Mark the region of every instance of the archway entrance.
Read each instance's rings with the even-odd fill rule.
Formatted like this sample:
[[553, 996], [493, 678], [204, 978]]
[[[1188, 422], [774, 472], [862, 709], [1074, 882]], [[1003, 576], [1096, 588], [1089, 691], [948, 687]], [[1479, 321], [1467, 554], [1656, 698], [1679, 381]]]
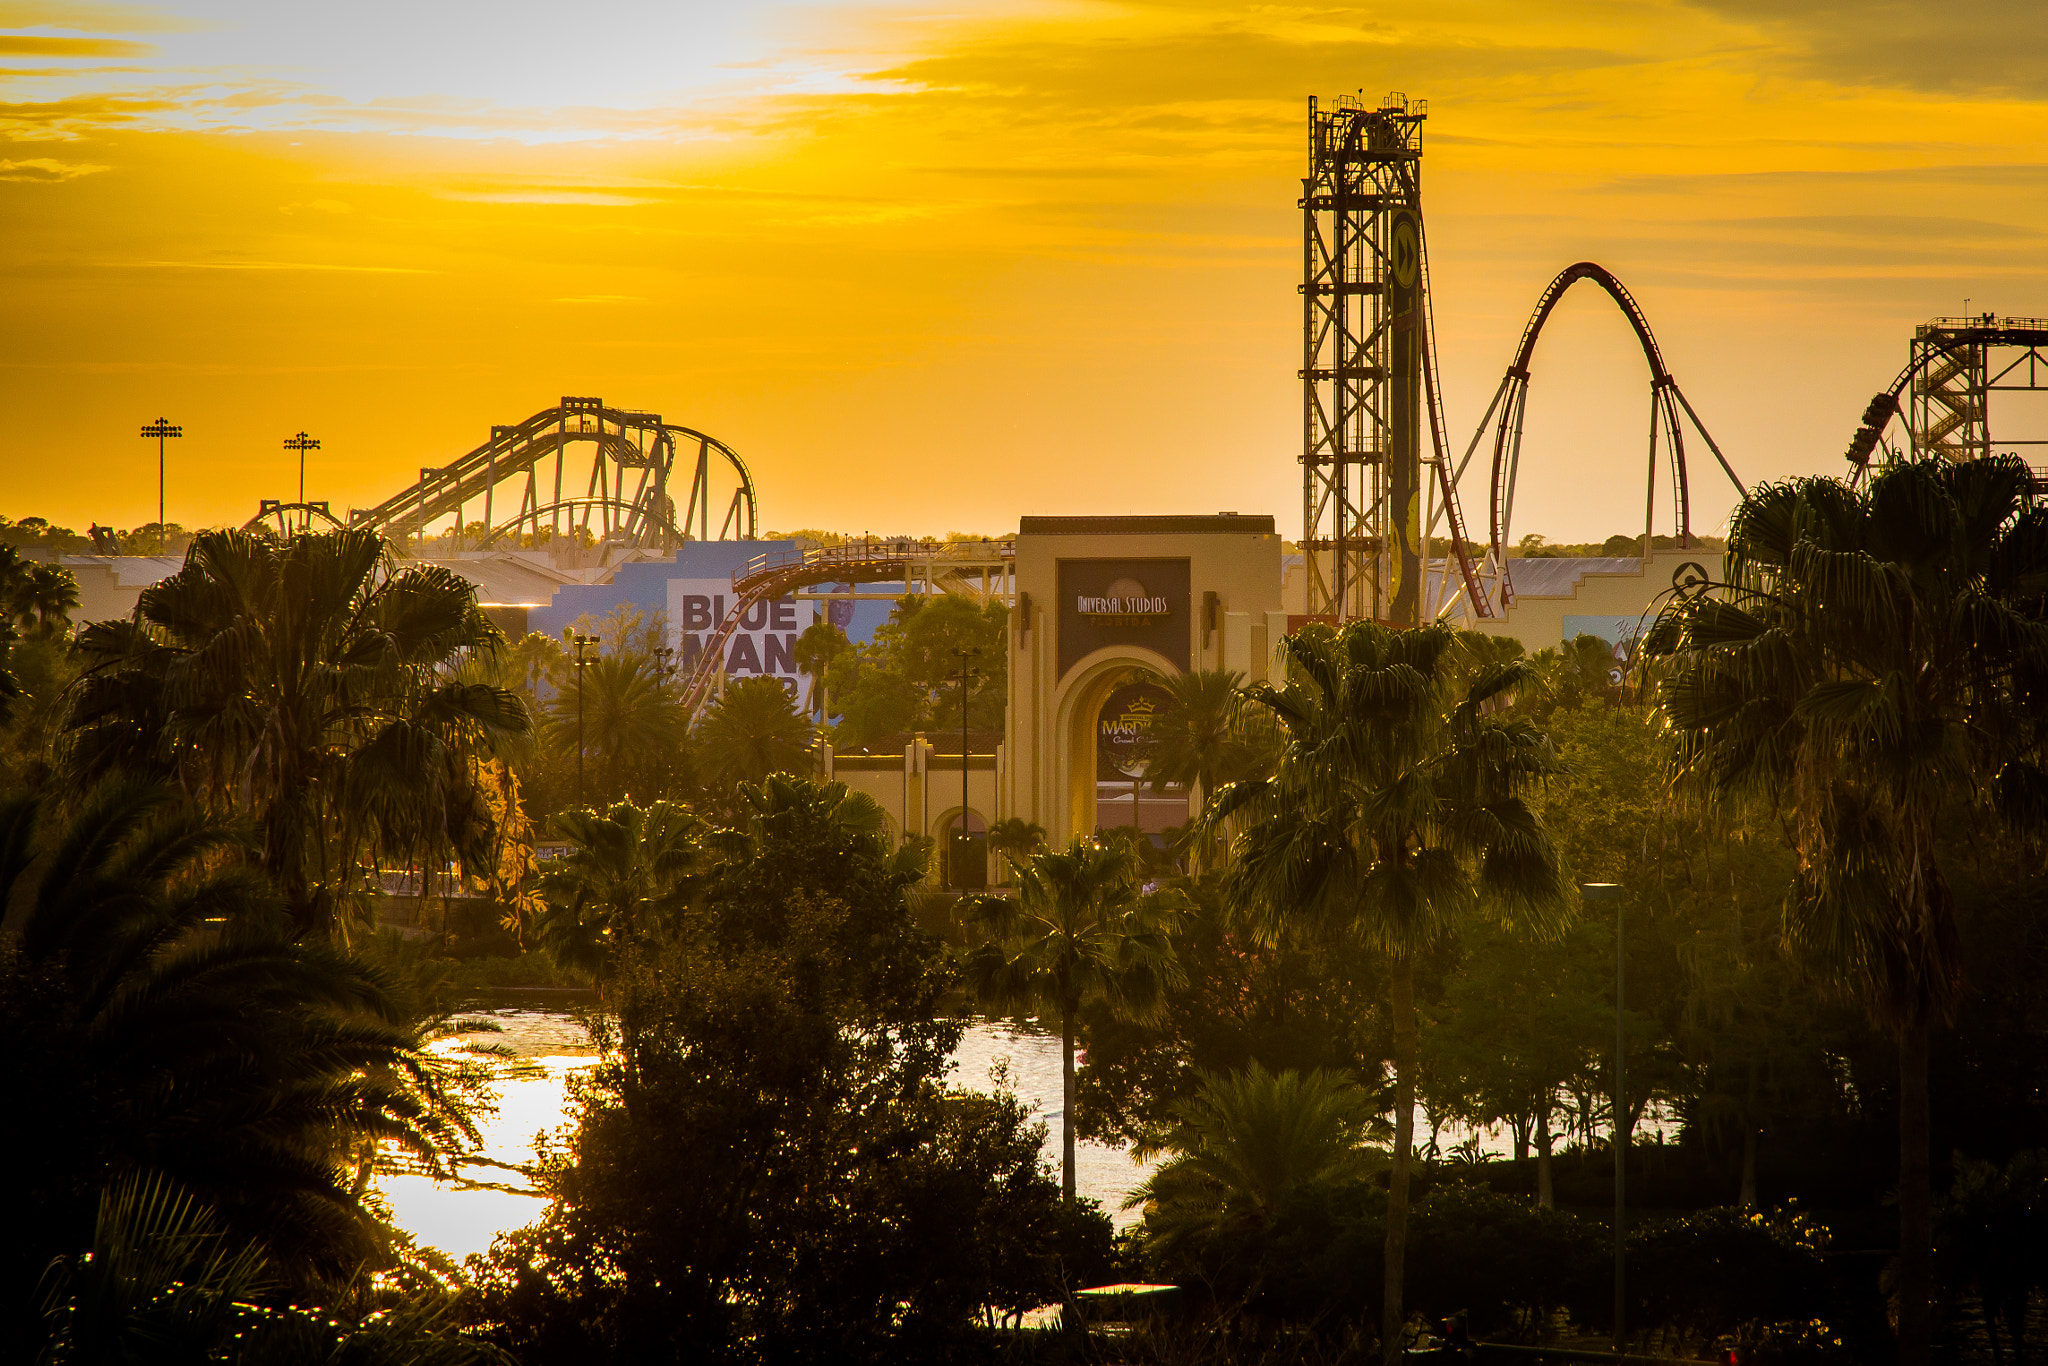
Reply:
[[988, 884], [988, 828], [978, 812], [955, 810], [941, 818], [942, 882], [949, 889], [967, 891], [984, 890]]
[[1118, 829], [1133, 830], [1163, 849], [1167, 832], [1188, 821], [1188, 791], [1177, 783], [1156, 791], [1148, 778], [1153, 725], [1172, 708], [1172, 695], [1154, 674], [1136, 673], [1105, 696], [1098, 712], [1095, 727], [1095, 832], [1105, 833]]

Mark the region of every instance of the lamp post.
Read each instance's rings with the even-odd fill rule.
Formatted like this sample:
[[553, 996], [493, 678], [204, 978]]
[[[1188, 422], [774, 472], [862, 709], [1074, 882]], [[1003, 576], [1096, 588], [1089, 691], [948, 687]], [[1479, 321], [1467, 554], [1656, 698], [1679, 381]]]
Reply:
[[960, 684], [961, 730], [961, 804], [959, 828], [955, 833], [949, 864], [950, 879], [958, 889], [962, 886], [960, 863], [963, 856], [963, 845], [969, 833], [968, 802], [968, 687], [975, 672], [971, 662], [981, 654], [980, 648], [955, 648], [953, 652], [960, 659], [960, 672], [954, 676]]
[[577, 674], [577, 730], [578, 737], [577, 778], [577, 797], [579, 805], [585, 804], [584, 769], [585, 737], [584, 724], [584, 672], [594, 661], [585, 659], [585, 650], [598, 642], [598, 637], [579, 633], [573, 635], [571, 639], [575, 652], [574, 666]]
[[1617, 884], [1596, 883], [1579, 885], [1584, 903], [1613, 905], [1615, 921], [1615, 1041], [1613, 1096], [1614, 1200], [1614, 1343], [1617, 1354], [1625, 1351], [1625, 1182], [1629, 1137], [1628, 1110], [1625, 1098], [1625, 1058], [1624, 1009], [1625, 1005], [1623, 888]]
[[309, 518], [305, 508], [305, 483], [306, 451], [320, 448], [321, 442], [302, 430], [283, 442], [284, 449], [298, 452], [299, 464], [298, 502], [301, 506], [302, 527], [310, 528]]
[[146, 439], [155, 438], [159, 444], [159, 555], [167, 551], [167, 531], [165, 523], [165, 440], [182, 438], [182, 426], [168, 423], [165, 418], [160, 417], [155, 422], [142, 427], [141, 436]]

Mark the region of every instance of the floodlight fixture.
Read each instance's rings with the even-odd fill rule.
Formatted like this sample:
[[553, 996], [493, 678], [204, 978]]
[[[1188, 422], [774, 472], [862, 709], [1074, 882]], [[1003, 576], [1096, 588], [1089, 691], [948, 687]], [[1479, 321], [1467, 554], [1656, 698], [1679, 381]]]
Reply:
[[310, 450], [320, 449], [321, 443], [319, 439], [310, 437], [306, 431], [302, 430], [282, 442], [285, 449], [297, 452], [299, 457], [299, 479], [298, 502], [303, 506], [306, 500], [305, 489], [305, 467], [306, 453]]
[[182, 438], [182, 425], [168, 423], [167, 419], [160, 417], [156, 421], [141, 428], [141, 436], [145, 439], [156, 439], [159, 444], [159, 555], [167, 550], [167, 536], [165, 506], [165, 440]]

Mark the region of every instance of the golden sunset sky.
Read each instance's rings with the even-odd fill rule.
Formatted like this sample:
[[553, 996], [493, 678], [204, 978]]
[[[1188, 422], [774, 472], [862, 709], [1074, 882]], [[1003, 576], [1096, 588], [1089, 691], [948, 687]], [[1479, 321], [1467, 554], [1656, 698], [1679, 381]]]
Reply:
[[[173, 0], [155, 5], [0, 1], [0, 514], [130, 526], [155, 518], [155, 449], [136, 429], [161, 414], [186, 427], [171, 456], [170, 516], [188, 525], [241, 521], [297, 478], [282, 438], [312, 431], [311, 495], [366, 506], [564, 394], [591, 394], [713, 432], [750, 460], [768, 528], [1007, 531], [1022, 513], [1273, 511], [1291, 535], [1300, 521], [1300, 194], [1306, 96], [1399, 91], [1427, 100], [1425, 200], [1451, 424], [1463, 448], [1543, 284], [1572, 260], [1602, 261], [1634, 290], [1690, 400], [1745, 478], [1836, 471], [1864, 401], [1900, 369], [1914, 322], [1963, 309], [2048, 316], [2048, 26], [2040, 0], [1387, 3], [1345, 7], [1102, 2], [894, 4], [483, 0]], [[1587, 291], [1568, 299], [1537, 353], [1516, 527], [1577, 540], [1640, 526], [1647, 403], [1642, 363], [1613, 308]], [[1733, 496], [1702, 451], [1693, 464], [1696, 530], [1718, 527]], [[1483, 522], [1483, 470], [1473, 471], [1467, 513]]]

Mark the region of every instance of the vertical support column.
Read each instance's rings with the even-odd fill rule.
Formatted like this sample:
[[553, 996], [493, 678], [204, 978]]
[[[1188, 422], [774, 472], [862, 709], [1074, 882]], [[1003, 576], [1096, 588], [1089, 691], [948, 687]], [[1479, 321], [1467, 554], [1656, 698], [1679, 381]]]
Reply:
[[1421, 243], [1419, 215], [1409, 207], [1392, 213], [1389, 237], [1389, 307], [1392, 330], [1390, 428], [1386, 463], [1387, 619], [1403, 627], [1420, 625], [1422, 564], [1419, 550], [1421, 474]]

